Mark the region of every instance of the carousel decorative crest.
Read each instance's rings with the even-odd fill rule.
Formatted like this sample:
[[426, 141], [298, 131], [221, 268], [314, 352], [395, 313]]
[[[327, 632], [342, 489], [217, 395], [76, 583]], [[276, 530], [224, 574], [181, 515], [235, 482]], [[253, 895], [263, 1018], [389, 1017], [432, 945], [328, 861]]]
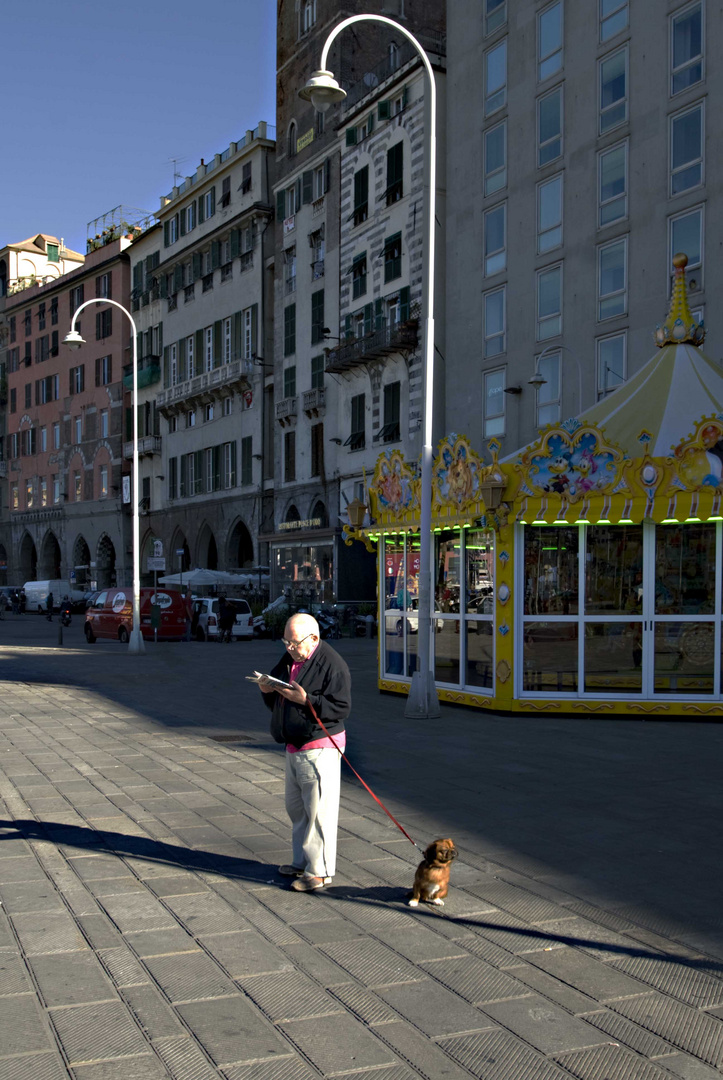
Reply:
[[478, 501], [480, 494], [480, 480], [483, 467], [479, 457], [474, 453], [465, 437], [451, 433], [440, 442], [438, 454], [433, 467], [433, 500], [437, 505], [462, 510], [471, 503]]
[[526, 484], [537, 495], [558, 494], [572, 504], [593, 493], [609, 493], [619, 479], [624, 455], [617, 448], [605, 444], [601, 432], [590, 425], [577, 424], [570, 433], [558, 425], [547, 428], [539, 441], [522, 454], [520, 464], [515, 467], [522, 471], [521, 483]]
[[407, 464], [402, 453], [396, 449], [384, 451], [378, 459], [369, 489], [377, 505], [377, 517], [383, 514], [395, 517], [399, 517], [411, 508], [415, 500], [414, 484], [416, 471]]
[[670, 344], [682, 344], [687, 343], [698, 347], [705, 340], [706, 332], [703, 320], [696, 321], [693, 317], [688, 303], [685, 274], [688, 258], [683, 252], [673, 256], [674, 280], [669, 313], [665, 324], [657, 326], [654, 335], [656, 345], [661, 348]]
[[694, 433], [689, 435], [676, 446], [671, 448], [673, 452], [671, 463], [681, 484], [689, 490], [704, 487], [723, 488], [723, 420], [720, 414], [713, 414], [709, 417], [704, 417], [698, 422]]

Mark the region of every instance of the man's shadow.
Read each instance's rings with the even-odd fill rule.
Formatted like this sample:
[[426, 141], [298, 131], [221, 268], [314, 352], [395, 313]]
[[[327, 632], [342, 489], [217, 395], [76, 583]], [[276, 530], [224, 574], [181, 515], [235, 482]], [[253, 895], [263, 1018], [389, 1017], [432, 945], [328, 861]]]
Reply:
[[[230, 880], [261, 884], [273, 883], [272, 878], [277, 878], [280, 888], [285, 886], [276, 867], [249, 859], [210, 852], [193, 850], [181, 844], [176, 845], [160, 840], [130, 835], [111, 830], [95, 829], [51, 821], [39, 823], [31, 819], [0, 820], [0, 841], [14, 839], [38, 839], [79, 849], [138, 859], [172, 868], [222, 875]], [[637, 946], [606, 942], [546, 931], [536, 927], [511, 927], [492, 920], [459, 916], [439, 909], [421, 906], [410, 913], [410, 918], [438, 918], [476, 930], [493, 942], [495, 932], [512, 933], [520, 938], [569, 946], [595, 949], [615, 955], [650, 958], [677, 964], [723, 977], [723, 963], [704, 958], [699, 960], [670, 955]], [[393, 886], [360, 887], [351, 885], [328, 885], [319, 894], [337, 901], [365, 906], [384, 907], [394, 906], [403, 911], [408, 911], [406, 904], [409, 890]]]

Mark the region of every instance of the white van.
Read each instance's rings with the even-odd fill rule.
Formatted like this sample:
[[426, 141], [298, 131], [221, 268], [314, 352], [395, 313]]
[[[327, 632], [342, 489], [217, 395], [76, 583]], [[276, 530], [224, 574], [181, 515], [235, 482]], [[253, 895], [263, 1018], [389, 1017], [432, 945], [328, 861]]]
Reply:
[[70, 581], [59, 579], [32, 581], [26, 582], [23, 587], [26, 595], [26, 612], [45, 612], [48, 594], [52, 592], [53, 598], [53, 610], [57, 612], [63, 597], [68, 596], [74, 605], [83, 603], [83, 591], [71, 585]]

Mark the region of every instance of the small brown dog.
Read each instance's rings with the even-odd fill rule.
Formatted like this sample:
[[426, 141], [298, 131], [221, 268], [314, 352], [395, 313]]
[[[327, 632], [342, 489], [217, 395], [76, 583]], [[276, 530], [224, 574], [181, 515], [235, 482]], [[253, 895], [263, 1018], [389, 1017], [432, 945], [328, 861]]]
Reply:
[[411, 897], [408, 901], [409, 906], [417, 907], [420, 899], [441, 907], [448, 892], [451, 862], [457, 857], [458, 852], [451, 838], [437, 840], [431, 843], [424, 852], [424, 858], [417, 867]]

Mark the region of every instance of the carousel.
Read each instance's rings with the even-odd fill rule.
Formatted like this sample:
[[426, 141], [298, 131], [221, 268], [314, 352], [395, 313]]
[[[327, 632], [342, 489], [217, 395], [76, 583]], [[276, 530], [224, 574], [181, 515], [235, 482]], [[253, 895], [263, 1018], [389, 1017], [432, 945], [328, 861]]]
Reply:
[[[656, 332], [657, 353], [629, 382], [575, 418], [544, 428], [535, 442], [499, 461], [499, 442], [489, 442], [491, 464], [484, 462], [463, 435], [449, 434], [440, 443], [434, 465], [432, 500], [433, 664], [439, 699], [497, 711], [714, 716], [723, 712], [721, 657], [723, 510], [723, 369], [700, 350], [706, 331], [691, 316], [686, 294], [684, 256], [677, 256], [669, 319]], [[350, 507], [347, 544], [359, 540], [377, 550], [379, 579], [379, 688], [406, 694], [417, 663], [419, 551], [419, 467], [394, 449], [380, 455], [368, 493], [368, 507]]]

